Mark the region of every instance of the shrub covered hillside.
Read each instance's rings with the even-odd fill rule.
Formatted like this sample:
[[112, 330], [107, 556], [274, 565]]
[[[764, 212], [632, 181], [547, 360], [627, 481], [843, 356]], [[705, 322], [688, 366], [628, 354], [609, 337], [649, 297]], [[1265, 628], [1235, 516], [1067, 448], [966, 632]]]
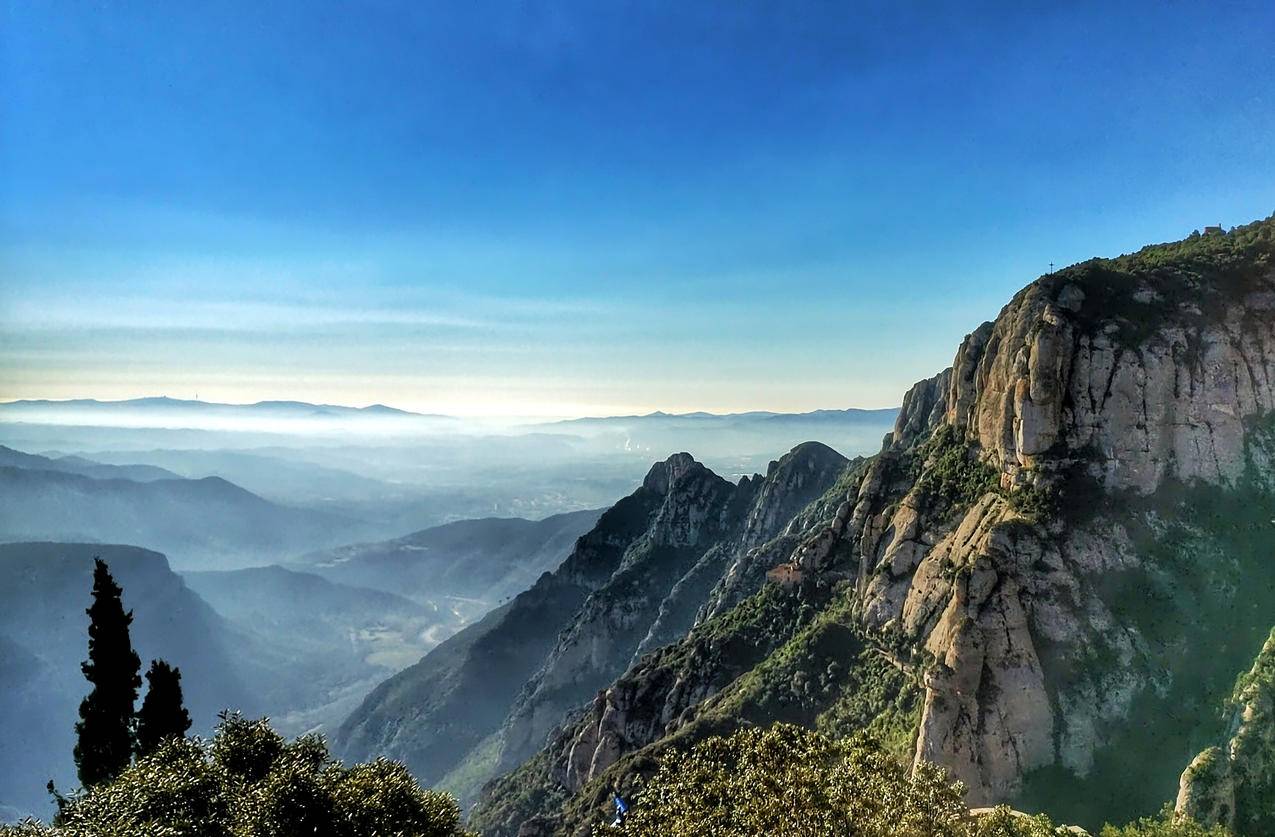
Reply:
[[238, 715], [225, 715], [212, 740], [171, 738], [153, 754], [140, 759], [113, 780], [96, 785], [82, 795], [60, 801], [60, 812], [52, 828], [33, 822], [0, 828], [0, 837], [242, 837], [294, 837], [299, 834], [329, 837], [464, 837], [457, 804], [451, 796], [422, 789], [401, 764], [383, 759], [347, 768], [331, 759], [321, 738], [309, 735], [287, 743], [265, 720], [248, 720]]
[[[1003, 807], [971, 813], [963, 803], [964, 787], [948, 780], [941, 768], [922, 762], [914, 768], [862, 735], [840, 741], [795, 725], [778, 724], [768, 729], [752, 728], [702, 741], [687, 754], [665, 756], [657, 772], [633, 798], [630, 813], [602, 832], [613, 837], [755, 837], [759, 835], [798, 835], [810, 837], [1055, 837], [1085, 833], [1075, 828], [1057, 825], [1044, 815], [1028, 816]], [[1106, 827], [1102, 837], [1223, 837], [1229, 833], [1222, 827], [1207, 828], [1167, 813], [1123, 828]]]

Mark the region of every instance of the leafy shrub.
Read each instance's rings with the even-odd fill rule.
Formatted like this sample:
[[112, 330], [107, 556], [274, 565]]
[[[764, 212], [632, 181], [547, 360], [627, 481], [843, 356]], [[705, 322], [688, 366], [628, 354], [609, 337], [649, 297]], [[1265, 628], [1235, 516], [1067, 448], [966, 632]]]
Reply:
[[1222, 826], [1206, 827], [1192, 820], [1176, 816], [1170, 806], [1166, 805], [1158, 817], [1147, 817], [1121, 827], [1106, 825], [1101, 832], [1101, 837], [1229, 837], [1231, 832]]
[[321, 738], [309, 735], [287, 744], [264, 720], [247, 720], [236, 714], [227, 714], [210, 742], [170, 738], [153, 754], [137, 761], [115, 780], [97, 785], [65, 803], [53, 828], [32, 823], [0, 828], [0, 837], [291, 837], [301, 834], [346, 837], [464, 837], [458, 806], [452, 796], [422, 789], [402, 765], [385, 759], [346, 768], [331, 759]]
[[[793, 725], [777, 724], [767, 729], [755, 727], [702, 741], [686, 753], [666, 753], [655, 773], [634, 796], [629, 815], [620, 826], [604, 826], [593, 833], [622, 837], [752, 837], [763, 834], [798, 834], [808, 837], [1066, 837], [1076, 832], [1053, 823], [1047, 815], [1026, 815], [1003, 806], [976, 814], [965, 807], [963, 785], [951, 781], [939, 767], [923, 762], [915, 766], [893, 755], [862, 734], [840, 740]], [[1207, 828], [1176, 816], [1167, 807], [1160, 818], [1142, 820], [1121, 828], [1106, 826], [1101, 837], [1229, 837], [1225, 828]]]
[[918, 450], [914, 461], [919, 469], [916, 485], [924, 497], [958, 509], [970, 506], [986, 492], [996, 490], [999, 485], [999, 471], [978, 459], [976, 445], [962, 437], [961, 431], [947, 424], [940, 426]]
[[863, 736], [840, 741], [794, 725], [778, 724], [767, 729], [749, 728], [724, 738], [710, 738], [696, 745], [688, 754], [667, 755], [654, 776], [637, 795], [627, 820], [609, 834], [642, 837], [698, 837], [709, 833], [721, 837], [742, 837], [763, 834], [796, 834], [833, 837], [850, 834], [866, 837], [1032, 837], [1056, 834], [1052, 826], [1039, 817], [1028, 822], [1007, 814], [974, 820], [963, 803], [963, 786], [950, 782], [940, 768], [923, 763], [915, 769]]
[[217, 733], [209, 747], [213, 762], [231, 774], [250, 782], [255, 782], [265, 777], [284, 748], [284, 739], [270, 727], [266, 719], [249, 720], [237, 713], [223, 713]]

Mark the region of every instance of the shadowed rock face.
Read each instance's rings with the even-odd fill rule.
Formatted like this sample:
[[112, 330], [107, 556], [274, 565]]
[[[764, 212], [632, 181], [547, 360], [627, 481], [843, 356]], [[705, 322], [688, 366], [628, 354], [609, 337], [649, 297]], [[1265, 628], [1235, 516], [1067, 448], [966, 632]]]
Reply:
[[707, 591], [701, 580], [718, 579], [726, 561], [773, 537], [813, 499], [826, 491], [845, 467], [848, 461], [826, 446], [808, 442], [771, 465], [766, 476], [747, 479], [736, 486], [726, 482], [683, 454], [653, 469], [643, 488], [662, 487], [665, 499], [645, 534], [628, 549], [619, 569], [604, 586], [589, 597], [517, 700], [504, 730], [503, 768], [511, 769], [539, 749], [567, 713], [614, 680], [642, 655], [684, 635]]
[[496, 735], [497, 765], [512, 767], [539, 749], [567, 712], [587, 701], [642, 653], [683, 636], [726, 563], [738, 553], [772, 537], [844, 472], [848, 460], [823, 445], [809, 442], [771, 465], [767, 475], [746, 478], [735, 484], [723, 479], [683, 452], [653, 466], [638, 490], [602, 515], [596, 526], [579, 540], [567, 560], [511, 603], [438, 647], [415, 666], [387, 681], [345, 722], [335, 741], [346, 758], [361, 759], [381, 754], [404, 759], [425, 782], [437, 781], [489, 736]]
[[1240, 680], [1230, 702], [1232, 711], [1227, 738], [1221, 745], [1209, 748], [1196, 757], [1182, 774], [1175, 806], [1177, 812], [1209, 825], [1221, 823], [1242, 836], [1269, 834], [1275, 831], [1275, 633], [1274, 629], [1253, 666]]
[[[1275, 567], [1269, 558], [1275, 502], [1275, 228], [1275, 218], [1228, 234], [1155, 247], [1121, 259], [1083, 263], [1037, 280], [961, 343], [951, 369], [912, 387], [883, 450], [770, 538], [731, 557], [697, 619], [725, 618], [757, 586], [736, 583], [782, 561], [796, 561], [815, 585], [848, 582], [855, 631], [921, 684], [921, 706], [912, 741], [913, 757], [939, 762], [968, 786], [971, 805], [1011, 802], [1089, 826], [1152, 812], [1173, 795], [1182, 751], [1197, 751], [1218, 738], [1216, 711], [1275, 623]], [[805, 652], [792, 631], [727, 667], [705, 663], [700, 676], [685, 660], [729, 641], [732, 624], [717, 621], [713, 640], [697, 631], [660, 654], [641, 659], [563, 728], [540, 757], [492, 788], [474, 816], [492, 834], [514, 833], [519, 816], [550, 813], [513, 801], [532, 785], [576, 795], [557, 819], [559, 833], [573, 833], [603, 795], [597, 789], [650, 769], [652, 749], [674, 736], [684, 743], [722, 718], [730, 696], [756, 688], [749, 675]], [[835, 685], [804, 717], [813, 720], [840, 700]], [[815, 608], [837, 599], [811, 597], [809, 583], [793, 594]]]

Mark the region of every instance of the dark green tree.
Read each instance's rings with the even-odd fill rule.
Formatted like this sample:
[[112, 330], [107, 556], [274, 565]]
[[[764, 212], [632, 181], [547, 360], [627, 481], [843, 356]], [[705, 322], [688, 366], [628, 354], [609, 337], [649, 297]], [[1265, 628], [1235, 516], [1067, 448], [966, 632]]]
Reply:
[[173, 737], [183, 737], [191, 725], [191, 719], [183, 704], [180, 669], [171, 666], [164, 660], [153, 660], [146, 674], [148, 689], [137, 717], [136, 738], [136, 752], [139, 759], [154, 752], [163, 740]]
[[95, 562], [92, 605], [86, 610], [90, 618], [88, 658], [80, 668], [93, 688], [79, 707], [80, 720], [76, 725], [77, 739], [74, 756], [81, 784], [86, 788], [114, 779], [129, 765], [133, 750], [133, 723], [134, 705], [141, 683], [139, 658], [131, 644], [129, 629], [133, 616], [124, 610], [121, 599], [122, 590], [115, 582], [106, 563], [99, 558]]

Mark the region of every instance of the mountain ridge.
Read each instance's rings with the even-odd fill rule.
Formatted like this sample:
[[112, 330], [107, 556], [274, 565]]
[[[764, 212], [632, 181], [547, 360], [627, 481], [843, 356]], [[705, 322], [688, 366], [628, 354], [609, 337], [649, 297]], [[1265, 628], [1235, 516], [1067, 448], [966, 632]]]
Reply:
[[[579, 539], [573, 552], [552, 572], [544, 574], [529, 590], [434, 650], [416, 666], [384, 683], [340, 729], [335, 744], [349, 759], [382, 753], [405, 759], [424, 781], [435, 781], [496, 735], [486, 750], [496, 759], [478, 772], [484, 775], [535, 747], [563, 709], [588, 695], [591, 689], [622, 671], [662, 615], [660, 606], [696, 562], [727, 535], [769, 531], [787, 522], [777, 518], [758, 519], [748, 513], [762, 488], [807, 493], [821, 491], [834, 481], [847, 461], [823, 445], [808, 445], [785, 457], [786, 465], [731, 484], [683, 452], [653, 465], [637, 490], [603, 513], [594, 528]], [[607, 618], [618, 601], [624, 601], [622, 622], [594, 625], [594, 620]], [[590, 648], [591, 636], [606, 643]]]
[[495, 603], [527, 589], [542, 573], [558, 565], [578, 536], [590, 529], [601, 514], [601, 509], [555, 514], [537, 521], [514, 517], [493, 517], [454, 521], [383, 541], [351, 544], [306, 554], [290, 562], [289, 566], [336, 580], [390, 592], [424, 597], [453, 596], [478, 598]]
[[358, 524], [329, 513], [293, 508], [269, 501], [220, 477], [161, 479], [142, 482], [117, 477], [95, 478], [76, 473], [0, 466], [0, 540], [89, 540], [105, 542], [139, 542], [173, 556], [185, 567], [204, 561], [208, 568], [265, 563], [303, 550], [307, 546], [338, 542]]

